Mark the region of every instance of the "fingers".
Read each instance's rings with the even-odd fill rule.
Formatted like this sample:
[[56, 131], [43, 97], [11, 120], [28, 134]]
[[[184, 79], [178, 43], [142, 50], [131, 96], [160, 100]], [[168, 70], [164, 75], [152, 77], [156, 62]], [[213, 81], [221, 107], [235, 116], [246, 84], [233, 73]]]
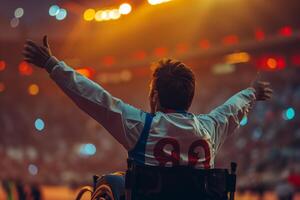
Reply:
[[49, 48], [48, 37], [46, 34], [43, 38], [43, 43], [44, 47]]

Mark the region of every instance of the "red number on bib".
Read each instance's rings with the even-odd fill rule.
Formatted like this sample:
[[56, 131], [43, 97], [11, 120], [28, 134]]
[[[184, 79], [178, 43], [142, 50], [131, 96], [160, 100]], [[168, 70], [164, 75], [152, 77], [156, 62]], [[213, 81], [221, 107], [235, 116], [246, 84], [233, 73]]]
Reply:
[[[157, 143], [154, 148], [154, 155], [160, 166], [165, 166], [167, 162], [171, 162], [173, 167], [174, 166], [179, 165], [180, 159], [180, 146], [177, 140], [172, 138], [164, 138], [157, 142]], [[209, 169], [210, 167], [210, 159], [211, 161], [210, 149], [209, 145], [206, 140], [200, 140], [194, 141], [191, 145], [188, 152], [188, 165], [191, 166], [195, 166], [200, 158], [200, 153], [199, 153], [195, 151], [197, 147], [199, 147], [203, 148], [204, 152], [205, 159], [202, 163], [205, 169]], [[171, 154], [166, 153], [164, 150], [167, 145], [171, 145], [172, 149]]]
[[204, 153], [205, 159], [202, 163], [203, 163], [205, 169], [209, 169], [210, 167], [210, 162], [211, 158], [209, 145], [206, 140], [198, 140], [194, 142], [193, 142], [189, 149], [188, 156], [189, 162], [189, 166], [195, 166], [200, 158], [199, 155], [199, 153], [195, 152], [196, 148], [198, 147], [202, 147], [204, 149]]
[[[163, 138], [165, 139], [161, 139], [156, 145], [154, 149], [154, 155], [157, 160], [158, 161], [160, 166], [166, 166], [164, 165], [168, 162], [172, 162], [172, 166], [179, 165], [180, 147], [178, 141], [172, 138]], [[173, 150], [171, 151], [171, 155], [165, 152], [164, 149], [167, 145], [171, 145]]]

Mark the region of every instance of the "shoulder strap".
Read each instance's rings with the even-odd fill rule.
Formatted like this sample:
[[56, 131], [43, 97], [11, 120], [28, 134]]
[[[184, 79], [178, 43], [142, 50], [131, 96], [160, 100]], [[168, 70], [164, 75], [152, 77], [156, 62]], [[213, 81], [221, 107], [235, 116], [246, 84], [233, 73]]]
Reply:
[[148, 137], [152, 122], [154, 116], [152, 114], [148, 113], [146, 113], [145, 125], [137, 143], [133, 149], [128, 152], [129, 158], [134, 160], [136, 163], [144, 165], [145, 161], [145, 153], [146, 145]]

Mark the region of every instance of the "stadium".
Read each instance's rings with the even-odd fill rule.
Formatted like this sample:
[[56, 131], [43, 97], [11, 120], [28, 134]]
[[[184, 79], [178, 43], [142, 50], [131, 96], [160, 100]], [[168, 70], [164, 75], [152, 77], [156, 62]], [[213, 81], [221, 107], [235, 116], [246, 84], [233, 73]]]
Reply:
[[[44, 70], [24, 60], [22, 53], [27, 39], [43, 46], [43, 36], [47, 35], [52, 53], [58, 60], [63, 61], [73, 68], [77, 73], [97, 83], [114, 96], [135, 107], [145, 111], [150, 111], [148, 97], [150, 80], [154, 70], [153, 63], [164, 58], [173, 58], [181, 61], [191, 68], [195, 76], [195, 94], [189, 112], [197, 114], [206, 114], [238, 92], [249, 87], [258, 76], [260, 80], [269, 82], [274, 92], [270, 101], [255, 102], [248, 114], [240, 120], [238, 130], [227, 138], [218, 150], [215, 160], [215, 168], [230, 168], [231, 161], [237, 163], [235, 200], [253, 200], [300, 199], [300, 20], [298, 8], [300, 2], [296, 0], [150, 0], [108, 0], [104, 1], [88, 0], [52, 0], [36, 1], [0, 0], [0, 178], [0, 199], [7, 200], [68, 200], [75, 199], [80, 189], [85, 186], [91, 186], [93, 175], [100, 175], [127, 170], [127, 151], [104, 127], [86, 113], [80, 110], [49, 76]], [[89, 194], [85, 194], [82, 199], [90, 199]]]

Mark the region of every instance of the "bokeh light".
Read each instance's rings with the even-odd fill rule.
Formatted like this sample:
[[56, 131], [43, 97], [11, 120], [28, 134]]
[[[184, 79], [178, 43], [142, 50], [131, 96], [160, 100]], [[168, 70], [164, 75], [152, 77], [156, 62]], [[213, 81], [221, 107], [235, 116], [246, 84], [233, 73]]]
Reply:
[[12, 28], [16, 28], [19, 24], [19, 19], [17, 18], [12, 18], [10, 22], [10, 24]]
[[51, 16], [55, 16], [59, 13], [60, 9], [61, 8], [57, 5], [52, 5], [49, 9], [49, 15]]
[[110, 10], [109, 13], [109, 18], [111, 19], [115, 19], [113, 20], [120, 18], [121, 14], [120, 14], [118, 9], [112, 9], [114, 10]]
[[283, 111], [283, 118], [286, 120], [291, 120], [295, 117], [296, 113], [294, 109], [294, 108], [291, 107]]
[[130, 13], [132, 9], [131, 5], [127, 3], [124, 3], [120, 5], [119, 8], [119, 13], [123, 15], [126, 15]]
[[267, 60], [267, 64], [270, 69], [275, 69], [277, 67], [277, 63], [276, 59], [272, 58], [270, 58]]
[[80, 155], [87, 156], [91, 156], [96, 154], [96, 148], [94, 144], [88, 143], [89, 144], [85, 144], [81, 145], [79, 151]]
[[84, 20], [88, 21], [92, 21], [95, 17], [96, 11], [93, 9], [89, 9], [85, 10], [85, 11], [83, 16]]
[[37, 166], [33, 164], [29, 164], [28, 168], [28, 172], [32, 175], [34, 176], [38, 174], [38, 167]]
[[241, 126], [245, 126], [248, 122], [248, 120], [247, 116], [244, 116], [240, 123]]
[[17, 18], [21, 18], [24, 14], [24, 9], [22, 8], [17, 8], [14, 13], [14, 16]]
[[5, 91], [5, 84], [1, 82], [0, 83], [0, 93]]
[[39, 92], [39, 86], [36, 84], [32, 84], [30, 85], [29, 85], [28, 89], [28, 93], [33, 96], [38, 94]]
[[64, 20], [67, 16], [67, 11], [68, 10], [64, 9], [61, 8], [56, 16], [56, 19], [60, 21], [60, 20]]
[[4, 71], [6, 67], [6, 64], [4, 60], [0, 60], [0, 71]]
[[172, 1], [170, 0], [148, 0], [148, 3], [152, 5], [155, 5], [167, 2]]
[[23, 61], [19, 64], [19, 73], [22, 75], [26, 75], [28, 76], [32, 74], [33, 73], [33, 69], [27, 62]]
[[35, 121], [35, 124], [34, 122], [35, 127], [38, 131], [42, 131], [45, 127], [45, 123], [44, 122], [41, 118], [37, 118]]
[[104, 16], [105, 18], [107, 14], [101, 10], [100, 10], [96, 12], [95, 15], [95, 19], [96, 21], [100, 21], [104, 20]]

